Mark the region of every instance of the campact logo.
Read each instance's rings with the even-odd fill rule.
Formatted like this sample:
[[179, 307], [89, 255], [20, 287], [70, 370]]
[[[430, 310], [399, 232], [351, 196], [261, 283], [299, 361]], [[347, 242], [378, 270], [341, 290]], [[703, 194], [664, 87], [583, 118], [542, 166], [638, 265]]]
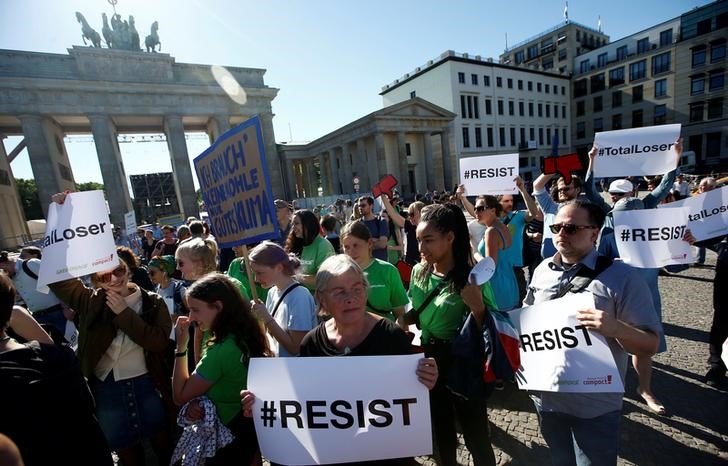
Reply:
[[114, 256], [112, 253], [110, 256], [99, 259], [97, 259], [92, 262], [91, 266], [97, 266], [103, 264], [108, 263], [112, 261]]
[[608, 385], [612, 384], [612, 375], [608, 375], [601, 377], [590, 377], [581, 382], [585, 385]]
[[93, 224], [86, 226], [79, 226], [75, 228], [69, 228], [61, 230], [54, 229], [44, 238], [42, 246], [44, 248], [60, 242], [72, 240], [76, 238], [83, 238], [90, 235], [96, 235], [105, 233], [106, 222], [103, 222], [99, 224]]

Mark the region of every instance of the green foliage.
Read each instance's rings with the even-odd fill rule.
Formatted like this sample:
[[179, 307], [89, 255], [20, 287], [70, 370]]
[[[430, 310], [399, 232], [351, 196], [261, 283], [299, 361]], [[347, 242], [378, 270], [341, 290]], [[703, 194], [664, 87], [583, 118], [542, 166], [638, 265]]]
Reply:
[[76, 183], [76, 190], [80, 192], [84, 191], [103, 190], [104, 190], [104, 185], [100, 183], [94, 182], [90, 181], [92, 182]]
[[22, 207], [27, 220], [38, 219], [43, 219], [44, 217], [41, 205], [38, 196], [38, 192], [35, 180], [20, 179], [16, 179], [16, 184]]

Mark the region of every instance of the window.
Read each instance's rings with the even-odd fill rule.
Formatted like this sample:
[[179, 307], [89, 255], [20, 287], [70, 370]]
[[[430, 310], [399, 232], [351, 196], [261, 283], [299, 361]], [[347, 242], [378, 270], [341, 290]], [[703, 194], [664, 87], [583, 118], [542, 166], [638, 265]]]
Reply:
[[654, 96], [655, 98], [660, 97], [666, 96], [667, 79], [661, 79], [655, 81], [655, 85]]
[[672, 42], [672, 29], [670, 29], [660, 32], [660, 47], [667, 46], [665, 45], [670, 45]]
[[580, 61], [580, 73], [585, 73], [589, 71], [590, 69], [590, 61], [591, 60], [588, 59]]
[[568, 145], [567, 142], [567, 130], [566, 128], [562, 128], [562, 145]]
[[603, 110], [603, 98], [600, 96], [596, 97], [594, 97], [593, 102], [593, 111], [595, 112], [599, 112]]
[[542, 92], [542, 84], [541, 82], [537, 82], [537, 92]]
[[550, 86], [549, 84], [545, 84], [545, 88], [544, 89], [546, 94], [550, 93]]
[[616, 49], [616, 56], [617, 60], [622, 60], [626, 58], [628, 50], [626, 44], [625, 46], [621, 46]]
[[554, 114], [554, 118], [557, 119], [558, 117], [558, 105], [554, 104], [553, 108]]
[[505, 128], [501, 127], [500, 129], [499, 127], [499, 144], [501, 147], [505, 147], [507, 145], [506, 140], [505, 132]]
[[508, 112], [510, 116], [515, 116], [514, 103], [513, 101], [509, 101], [508, 104]]
[[553, 59], [551, 58], [547, 59], [544, 59], [542, 62], [542, 66], [544, 70], [547, 70], [555, 68], [554, 67]]
[[599, 74], [595, 75], [590, 78], [591, 90], [592, 93], [599, 92], [605, 89], [605, 76], [603, 72]]
[[520, 78], [517, 82], [517, 86], [519, 90], [523, 90], [523, 80], [520, 80]]
[[690, 136], [688, 140], [688, 144], [689, 150], [692, 150], [695, 154], [696, 161], [698, 160], [702, 160], [702, 153], [703, 155], [702, 146], [702, 134], [697, 134], [699, 135], [694, 135]]
[[524, 127], [520, 127], [519, 131], [520, 139], [520, 143], [521, 145], [525, 145], [525, 129]]
[[709, 79], [709, 90], [712, 91], [724, 88], [725, 72], [722, 70], [715, 70], [710, 72]]
[[565, 48], [563, 48], [558, 51], [558, 61], [562, 61], [566, 59], [567, 57], [567, 49]]
[[483, 147], [482, 146], [482, 131], [480, 127], [476, 127], [475, 130], [475, 144], [477, 148]]
[[406, 143], [405, 146], [405, 152], [407, 156], [411, 156], [412, 155], [411, 150], [411, 145], [410, 143]]
[[494, 147], [494, 140], [493, 128], [489, 127], [486, 130], [487, 143], [488, 147]]
[[632, 103], [637, 103], [643, 101], [643, 87], [644, 86], [640, 85], [632, 88]]
[[469, 129], [468, 127], [464, 127], [462, 128], [463, 146], [465, 148], [469, 148], [470, 146]]
[[472, 106], [473, 96], [467, 96], [467, 102], [468, 118], [473, 118], [473, 110]]
[[608, 58], [608, 54], [607, 53], [603, 53], [598, 55], [597, 60], [597, 66], [601, 68], [607, 65]]
[[690, 122], [703, 121], [704, 106], [703, 102], [696, 103], [690, 104]]
[[497, 104], [498, 106], [498, 115], [503, 115], [504, 113], [504, 105], [503, 100], [498, 100]]
[[705, 79], [703, 75], [691, 77], [691, 95], [695, 95], [702, 94], [705, 89]]
[[529, 140], [534, 141], [535, 141], [535, 130], [532, 126], [530, 129], [529, 127]]
[[542, 103], [538, 103], [537, 105], [538, 111], [538, 118], [543, 117], [543, 105]]
[[527, 89], [530, 93], [533, 89], [533, 83], [532, 81], [528, 81]]
[[534, 45], [527, 48], [527, 56], [529, 60], [534, 58], [537, 57], [539, 53], [539, 49], [538, 45]]
[[500, 77], [496, 77], [496, 86], [498, 87], [502, 87], [502, 78]]
[[561, 94], [564, 95], [566, 94], [566, 88], [565, 86], [561, 86]]
[[460, 97], [461, 117], [464, 118], [462, 119], [467, 118], [466, 105], [466, 96], [462, 95]]
[[581, 97], [586, 95], [587, 93], [587, 80], [585, 79], [581, 79], [574, 82], [574, 97]]
[[562, 105], [562, 118], [565, 119], [567, 118], [566, 105]]
[[664, 124], [666, 121], [666, 105], [664, 104], [654, 106], [654, 120], [653, 124], [655, 125]]
[[616, 115], [612, 115], [612, 130], [622, 129], [622, 115], [620, 114], [614, 114]]
[[702, 45], [692, 49], [692, 67], [696, 67], [704, 65], [706, 61], [706, 46]]
[[461, 72], [458, 72], [458, 81], [460, 84], [464, 84], [465, 82], [465, 73]]
[[483, 78], [484, 86], [489, 87], [490, 85], [490, 76], [488, 76], [484, 75]]
[[5, 170], [0, 169], [0, 184], [4, 185], [11, 186], [11, 182], [9, 172]]
[[551, 128], [547, 128], [546, 131], [546, 140], [547, 144], [548, 144], [552, 142], [551, 135]]
[[723, 98], [719, 99], [715, 99], [708, 101], [708, 107], [707, 118], [709, 119], [722, 118], [723, 114]]
[[625, 80], [624, 76], [624, 66], [609, 70], [609, 87], [613, 87], [617, 85], [624, 84]]
[[646, 60], [641, 60], [634, 63], [629, 64], [629, 71], [630, 81], [633, 81], [645, 78], [646, 76]]
[[529, 112], [528, 110], [529, 116], [529, 117], [533, 117], [534, 115], [534, 106], [533, 102], [529, 102], [528, 106]]
[[637, 52], [638, 54], [643, 53], [648, 51], [650, 46], [649, 42], [649, 38], [642, 38], [637, 41]]
[[510, 144], [511, 146], [515, 146], [517, 145], [516, 138], [516, 132], [515, 127], [511, 127], [509, 132], [510, 138]]
[[411, 91], [410, 94], [410, 99], [412, 99], [416, 98], [416, 91]]
[[671, 53], [670, 51], [652, 57], [652, 76], [662, 73], [670, 71]]
[[478, 97], [476, 96], [468, 96], [469, 99], [472, 99], [472, 102], [474, 110], [474, 115], [475, 119], [479, 119], [480, 118], [479, 113], [479, 108]]
[[491, 115], [492, 113], [492, 103], [491, 99], [487, 99], [486, 97], [485, 102], [485, 112], [487, 115]]
[[73, 176], [70, 167], [66, 166], [65, 164], [59, 163], [58, 162], [58, 166], [61, 177], [67, 181], [73, 181]]
[[622, 106], [622, 91], [616, 91], [612, 93], [612, 106], [613, 108], [617, 108]]
[[582, 99], [582, 101], [578, 101], [576, 104], [576, 115], [577, 117], [584, 116], [585, 112], [585, 103]]
[[594, 133], [603, 131], [603, 119], [601, 118], [595, 118], [594, 121], [593, 125], [594, 127]]
[[524, 116], [524, 103], [525, 102], [521, 101], [519, 103], [519, 116]]
[[545, 108], [546, 118], [550, 118], [550, 106], [547, 102], [547, 104], [545, 104]]
[[585, 126], [585, 122], [577, 122], [576, 129], [576, 138], [579, 139], [583, 139], [586, 137]]
[[471, 74], [471, 84], [474, 85], [478, 85], [478, 75], [476, 74]]
[[513, 87], [513, 79], [511, 78], [507, 78], [507, 88], [512, 89]]
[[515, 52], [515, 64], [517, 65], [523, 63], [525, 59], [525, 54], [523, 50], [522, 50]]
[[706, 133], [706, 153], [708, 157], [715, 157], [719, 156], [720, 152], [721, 133], [719, 132]]
[[539, 145], [544, 145], [544, 137], [543, 128], [540, 127], [538, 130], [539, 138]]
[[726, 40], [720, 40], [712, 43], [711, 46], [711, 50], [710, 59], [711, 63], [716, 63], [716, 62], [724, 60], [726, 55]]

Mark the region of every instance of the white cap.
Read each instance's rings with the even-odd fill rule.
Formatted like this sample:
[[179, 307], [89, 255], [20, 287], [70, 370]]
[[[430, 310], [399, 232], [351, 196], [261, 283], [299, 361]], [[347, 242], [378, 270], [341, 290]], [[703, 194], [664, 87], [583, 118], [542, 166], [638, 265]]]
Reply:
[[633, 184], [629, 180], [623, 179], [613, 181], [609, 186], [608, 193], [623, 194], [632, 192], [634, 189]]

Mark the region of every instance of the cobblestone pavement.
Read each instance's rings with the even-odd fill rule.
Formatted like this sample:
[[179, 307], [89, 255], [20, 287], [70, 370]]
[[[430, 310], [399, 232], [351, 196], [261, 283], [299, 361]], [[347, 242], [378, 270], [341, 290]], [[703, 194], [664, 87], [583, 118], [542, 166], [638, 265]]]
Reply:
[[[653, 367], [653, 391], [666, 407], [668, 415], [660, 416], [652, 413], [635, 391], [637, 384], [636, 372], [630, 367], [628, 372], [620, 436], [620, 452], [618, 465], [709, 465], [728, 464], [728, 393], [709, 387], [701, 380], [707, 370], [708, 334], [712, 317], [712, 282], [714, 275], [715, 254], [708, 252], [707, 262], [711, 268], [691, 268], [679, 274], [660, 277], [659, 282], [663, 304], [663, 324], [667, 339], [668, 351], [655, 357]], [[508, 386], [503, 392], [495, 392], [489, 401], [489, 416], [492, 442], [499, 465], [548, 465], [548, 451], [539, 432], [536, 414], [528, 397], [513, 386]], [[461, 445], [459, 460], [462, 465], [473, 464], [466, 449]], [[419, 462], [428, 465], [435, 465], [431, 458], [420, 458]]]

